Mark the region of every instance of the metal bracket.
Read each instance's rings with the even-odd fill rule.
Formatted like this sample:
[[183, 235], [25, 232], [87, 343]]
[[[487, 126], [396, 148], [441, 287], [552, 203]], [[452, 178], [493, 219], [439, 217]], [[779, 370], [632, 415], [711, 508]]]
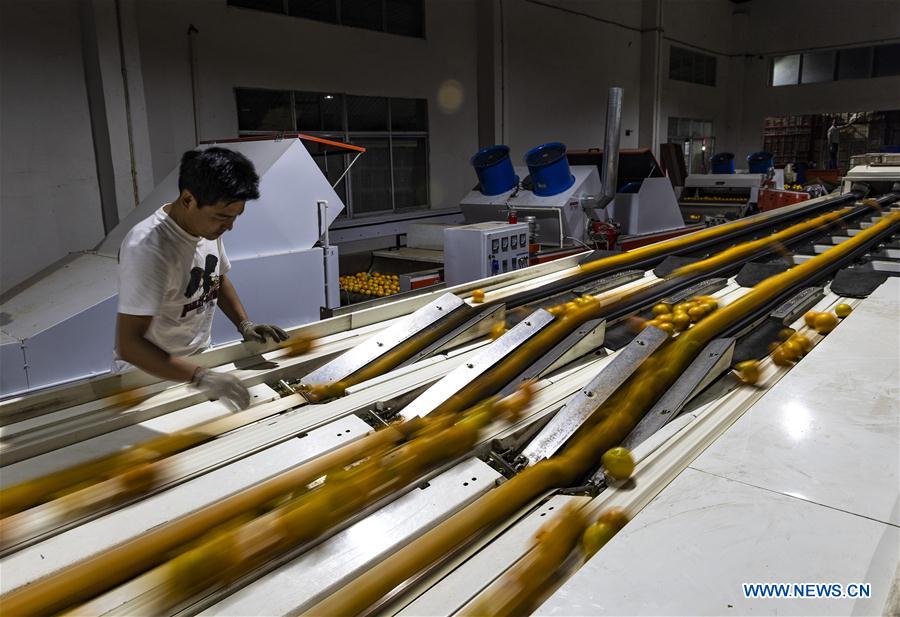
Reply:
[[591, 283], [574, 288], [572, 292], [579, 295], [583, 295], [588, 294], [595, 295], [616, 287], [635, 281], [644, 277], [646, 273], [642, 270], [629, 270], [602, 278]]
[[824, 288], [820, 287], [810, 287], [804, 289], [780, 305], [770, 313], [770, 318], [780, 322], [783, 325], [787, 325], [793, 322], [824, 297]]
[[526, 447], [523, 453], [531, 465], [554, 455], [599, 406], [603, 404], [668, 337], [667, 333], [655, 327], [647, 327], [628, 345], [583, 389], [574, 395], [531, 442]]
[[408, 419], [429, 414], [451, 397], [503, 360], [525, 342], [537, 334], [554, 320], [554, 315], [540, 308], [484, 349], [468, 362], [453, 370], [408, 405], [402, 412], [403, 417]]
[[726, 278], [712, 278], [694, 284], [662, 299], [660, 303], [671, 305], [680, 303], [698, 295], [706, 295], [722, 289], [727, 286], [728, 282]]
[[719, 338], [710, 342], [649, 411], [623, 441], [622, 446], [631, 449], [640, 444], [679, 414], [684, 406], [731, 365], [736, 339], [732, 338]]
[[375, 335], [331, 361], [308, 374], [299, 381], [305, 386], [318, 386], [333, 383], [344, 379], [418, 335], [424, 330], [435, 326], [456, 312], [468, 308], [467, 304], [454, 294], [448, 293], [422, 307], [393, 325]]
[[606, 320], [593, 320], [584, 324], [576, 330], [577, 334], [577, 342], [548, 366], [536, 375], [538, 377], [551, 373], [577, 359], [599, 348], [603, 343], [605, 338]]

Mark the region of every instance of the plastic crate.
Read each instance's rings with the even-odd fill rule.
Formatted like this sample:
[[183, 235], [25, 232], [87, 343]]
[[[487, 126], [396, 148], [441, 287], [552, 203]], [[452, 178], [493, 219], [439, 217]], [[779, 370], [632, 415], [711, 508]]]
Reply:
[[765, 212], [801, 202], [810, 199], [810, 194], [800, 191], [790, 191], [770, 189], [764, 189], [759, 191], [758, 204], [758, 210]]

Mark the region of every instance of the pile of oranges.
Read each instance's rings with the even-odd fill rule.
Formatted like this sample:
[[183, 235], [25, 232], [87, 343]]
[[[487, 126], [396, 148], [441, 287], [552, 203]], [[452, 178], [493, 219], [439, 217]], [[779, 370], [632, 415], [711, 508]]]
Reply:
[[376, 297], [382, 297], [394, 294], [400, 292], [399, 277], [396, 275], [391, 275], [376, 273], [361, 272], [351, 275], [339, 276], [340, 287], [345, 291]]
[[[770, 352], [774, 363], [779, 366], [789, 366], [811, 350], [812, 346], [810, 339], [790, 328], [785, 328], [780, 332], [778, 337], [780, 342], [775, 342], [770, 345]], [[829, 333], [838, 325], [839, 320], [849, 315], [853, 308], [843, 303], [836, 306], [834, 312], [809, 311], [804, 316], [804, 320], [807, 326], [813, 329], [819, 334], [824, 335]]]
[[696, 323], [718, 308], [718, 301], [713, 296], [698, 296], [686, 301], [671, 306], [663, 303], [655, 305], [652, 310], [653, 318], [643, 323], [641, 327], [654, 326], [665, 331], [670, 335], [688, 329], [692, 323]]

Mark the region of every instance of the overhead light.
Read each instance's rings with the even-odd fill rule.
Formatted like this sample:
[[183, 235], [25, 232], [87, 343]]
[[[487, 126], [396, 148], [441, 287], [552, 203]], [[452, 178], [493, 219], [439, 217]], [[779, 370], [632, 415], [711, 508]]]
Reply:
[[706, 150], [706, 146], [704, 144], [702, 147], [701, 145], [701, 150], [704, 151]]
[[323, 97], [327, 100], [331, 100], [334, 99], [334, 96], [329, 94], [330, 95], [326, 95]]

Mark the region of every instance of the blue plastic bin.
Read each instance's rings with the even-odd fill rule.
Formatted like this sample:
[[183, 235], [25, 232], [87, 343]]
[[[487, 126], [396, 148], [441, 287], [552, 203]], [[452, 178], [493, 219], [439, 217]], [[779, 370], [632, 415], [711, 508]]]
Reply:
[[534, 194], [540, 196], [550, 196], [558, 194], [571, 187], [576, 180], [571, 173], [566, 155], [566, 146], [559, 142], [552, 142], [534, 148], [527, 153], [524, 158], [530, 172], [532, 181]]
[[770, 152], [760, 151], [749, 155], [747, 158], [749, 173], [758, 174], [768, 173], [769, 168], [773, 167], [773, 156]]
[[711, 163], [711, 170], [713, 174], [735, 174], [734, 154], [729, 152], [723, 152], [715, 155], [710, 159]]
[[497, 195], [510, 190], [517, 186], [519, 179], [515, 174], [509, 154], [509, 147], [505, 145], [495, 145], [480, 149], [469, 161], [474, 168], [479, 180], [481, 193], [487, 196]]

